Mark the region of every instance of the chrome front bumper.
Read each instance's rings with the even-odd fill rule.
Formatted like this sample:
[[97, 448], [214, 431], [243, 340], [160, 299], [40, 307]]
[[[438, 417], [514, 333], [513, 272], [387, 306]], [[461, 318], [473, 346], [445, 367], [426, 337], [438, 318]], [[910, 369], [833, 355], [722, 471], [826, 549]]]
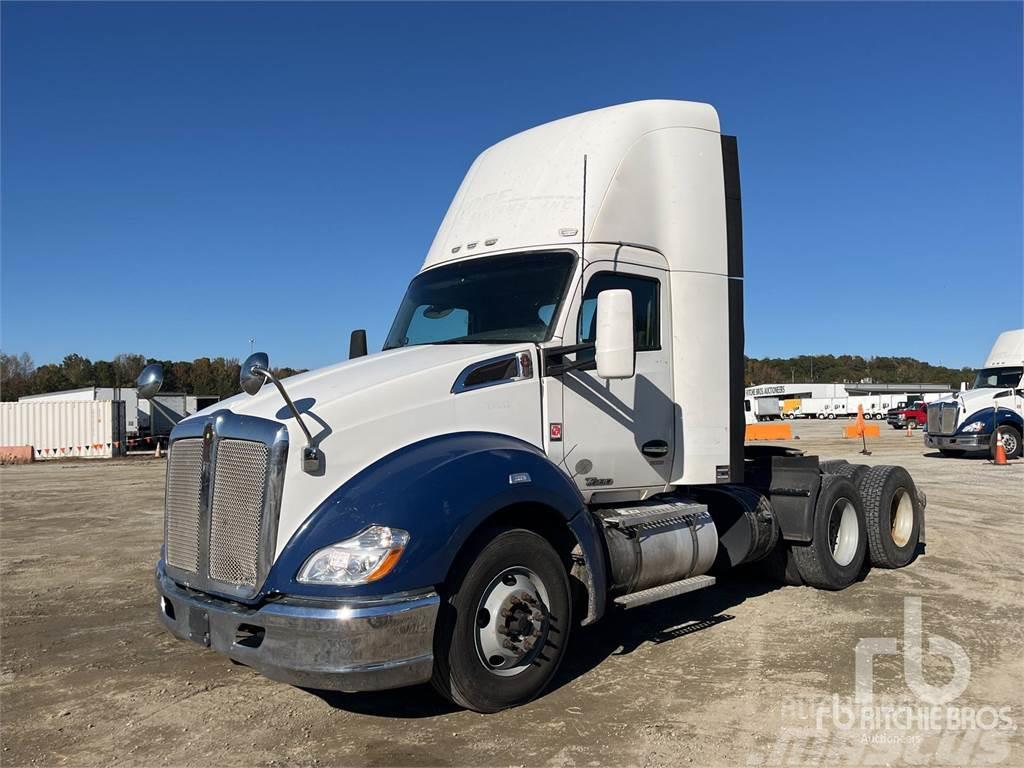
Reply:
[[194, 642], [224, 654], [274, 680], [302, 687], [350, 692], [393, 688], [427, 682], [432, 675], [434, 626], [439, 604], [438, 594], [396, 595], [373, 599], [347, 599], [328, 603], [282, 599], [253, 608], [181, 588], [164, 573], [162, 561], [156, 569], [156, 587], [160, 595], [159, 616], [164, 626], [176, 637]]
[[948, 436], [934, 435], [929, 434], [925, 435], [925, 442], [928, 447], [946, 450], [981, 451], [990, 451], [991, 434], [968, 434]]

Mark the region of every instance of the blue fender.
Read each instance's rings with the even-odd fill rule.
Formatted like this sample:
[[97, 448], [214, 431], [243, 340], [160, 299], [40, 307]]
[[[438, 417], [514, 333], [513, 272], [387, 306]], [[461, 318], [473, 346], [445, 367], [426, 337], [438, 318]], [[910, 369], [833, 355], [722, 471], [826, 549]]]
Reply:
[[[474, 532], [493, 514], [512, 505], [527, 503], [540, 504], [556, 511], [574, 534], [585, 558], [590, 602], [586, 624], [597, 620], [603, 612], [606, 583], [606, 571], [600, 534], [574, 483], [537, 447], [507, 435], [479, 432], [464, 432], [433, 437], [405, 447], [375, 462], [335, 490], [300, 526], [275, 562], [261, 591], [262, 595], [285, 594], [315, 599], [388, 594], [432, 588], [444, 582], [458, 552]], [[307, 558], [316, 550], [350, 537], [374, 523], [408, 530], [411, 542], [393, 570], [377, 582], [349, 587], [302, 584], [294, 579]], [[510, 484], [510, 474], [527, 472], [530, 482]]]
[[991, 434], [997, 426], [1008, 424], [1014, 426], [1020, 431], [1024, 430], [1024, 418], [1014, 410], [1003, 407], [998, 408], [998, 424], [995, 423], [996, 415], [996, 408], [988, 407], [972, 413], [956, 430], [957, 435], [964, 434], [964, 428], [973, 423], [982, 422], [984, 425], [980, 431], [981, 434]]

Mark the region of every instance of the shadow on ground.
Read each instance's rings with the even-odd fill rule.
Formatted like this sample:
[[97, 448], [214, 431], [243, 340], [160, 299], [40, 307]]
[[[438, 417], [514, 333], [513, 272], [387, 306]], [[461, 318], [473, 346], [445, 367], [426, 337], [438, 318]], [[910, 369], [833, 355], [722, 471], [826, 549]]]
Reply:
[[[728, 611], [749, 598], [766, 594], [781, 587], [777, 582], [767, 579], [757, 569], [749, 572], [743, 570], [720, 578], [715, 587], [626, 611], [612, 610], [594, 627], [576, 627], [567, 655], [547, 692], [551, 692], [571, 683], [599, 665], [609, 656], [629, 654], [648, 643], [684, 642], [687, 636], [711, 629], [734, 618]], [[458, 707], [437, 694], [429, 684], [399, 690], [359, 693], [307, 690], [335, 708], [362, 714], [399, 719], [413, 719], [435, 717], [457, 711]]]

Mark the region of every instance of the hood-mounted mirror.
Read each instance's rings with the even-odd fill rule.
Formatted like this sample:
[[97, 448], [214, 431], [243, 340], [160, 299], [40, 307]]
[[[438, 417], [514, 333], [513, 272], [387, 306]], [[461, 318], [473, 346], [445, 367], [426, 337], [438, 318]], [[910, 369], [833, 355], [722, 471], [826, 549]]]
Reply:
[[257, 368], [264, 371], [269, 369], [269, 357], [265, 352], [251, 354], [242, 364], [240, 371], [240, 385], [243, 391], [250, 395], [254, 395], [258, 393], [267, 378], [265, 374], [256, 372]]
[[308, 445], [303, 449], [303, 471], [312, 474], [319, 474], [321, 470], [322, 453], [314, 444], [313, 438], [300, 412], [295, 405], [281, 382], [269, 368], [269, 357], [265, 352], [251, 354], [241, 365], [239, 377], [241, 388], [249, 395], [257, 394], [266, 380], [270, 381], [278, 390], [305, 436]]
[[138, 397], [148, 400], [150, 400], [159, 392], [163, 385], [164, 381], [164, 374], [162, 365], [159, 363], [153, 363], [146, 366], [142, 371], [137, 378], [136, 383]]

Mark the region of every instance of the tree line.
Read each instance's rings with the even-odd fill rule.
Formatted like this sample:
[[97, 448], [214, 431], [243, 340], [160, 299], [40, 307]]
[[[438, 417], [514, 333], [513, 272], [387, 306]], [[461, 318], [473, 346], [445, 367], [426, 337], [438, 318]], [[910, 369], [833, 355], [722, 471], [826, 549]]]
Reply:
[[927, 383], [948, 385], [956, 389], [961, 382], [973, 383], [975, 372], [972, 368], [951, 368], [935, 365], [907, 357], [865, 357], [846, 355], [804, 355], [790, 358], [746, 358], [745, 377], [747, 386], [771, 383], [802, 382], [833, 383], [854, 383], [863, 382], [900, 384], [905, 383]]
[[[0, 353], [0, 395], [4, 401], [16, 400], [21, 396], [94, 386], [101, 387], [132, 386], [139, 373], [148, 363], [163, 362], [165, 376], [164, 391], [201, 395], [215, 395], [223, 399], [240, 392], [239, 381], [240, 361], [235, 358], [200, 358], [190, 361], [160, 361], [137, 354], [119, 354], [112, 360], [93, 361], [78, 354], [67, 355], [61, 362], [36, 366], [27, 353], [11, 354]], [[875, 357], [815, 355], [789, 358], [745, 358], [745, 382], [747, 386], [769, 383], [802, 382], [846, 383], [870, 380], [879, 383], [927, 383], [944, 384], [957, 388], [961, 381], [973, 382], [974, 370], [967, 368], [948, 368], [906, 357]], [[305, 369], [277, 368], [274, 373], [282, 377], [290, 376]]]
[[[7, 401], [17, 400], [22, 396], [90, 387], [133, 386], [138, 375], [148, 363], [162, 362], [164, 370], [163, 392], [180, 392], [203, 396], [215, 395], [223, 399], [240, 392], [239, 382], [240, 362], [237, 358], [203, 357], [190, 361], [157, 360], [138, 354], [119, 354], [112, 360], [92, 360], [77, 354], [69, 354], [59, 363], [52, 363], [36, 366], [28, 353], [14, 354], [0, 353], [0, 399]], [[273, 369], [278, 376], [286, 377], [303, 371], [286, 367]]]

